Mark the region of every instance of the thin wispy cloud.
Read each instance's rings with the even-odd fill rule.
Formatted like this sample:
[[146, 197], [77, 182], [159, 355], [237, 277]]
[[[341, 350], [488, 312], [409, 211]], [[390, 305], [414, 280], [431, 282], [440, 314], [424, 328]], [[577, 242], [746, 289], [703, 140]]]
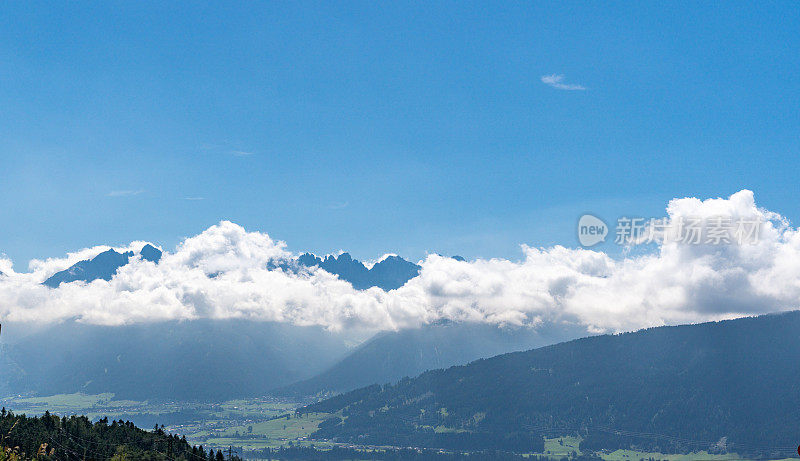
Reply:
[[113, 190], [115, 191], [111, 191], [106, 195], [109, 197], [122, 197], [133, 196], [141, 194], [145, 191], [143, 190]]
[[184, 200], [193, 201], [198, 201], [206, 199], [204, 197], [196, 196], [191, 196], [189, 197], [184, 197]]
[[251, 156], [256, 154], [253, 152], [237, 150], [232, 150], [234, 151], [230, 151], [230, 154], [237, 157], [246, 157]]
[[578, 84], [569, 84], [564, 82], [564, 75], [556, 74], [552, 74], [550, 75], [546, 75], [541, 77], [541, 81], [545, 84], [552, 87], [560, 90], [575, 91], [584, 91], [588, 88]]
[[332, 210], [336, 210], [346, 208], [349, 204], [349, 202], [345, 201], [343, 202], [336, 202], [329, 204], [327, 208]]

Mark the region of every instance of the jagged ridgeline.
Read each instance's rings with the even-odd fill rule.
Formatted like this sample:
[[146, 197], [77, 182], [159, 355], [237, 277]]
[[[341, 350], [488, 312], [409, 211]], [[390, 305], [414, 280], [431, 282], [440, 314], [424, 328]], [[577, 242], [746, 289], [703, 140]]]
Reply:
[[[382, 333], [353, 350], [351, 341], [344, 335], [313, 327], [304, 327], [272, 322], [200, 319], [114, 326], [91, 325], [75, 321], [39, 326], [34, 330], [27, 325], [10, 330], [15, 334], [0, 347], [0, 364], [12, 372], [0, 375], [0, 390], [3, 394], [34, 393], [41, 395], [78, 392], [93, 393], [113, 392], [119, 397], [138, 399], [190, 399], [216, 400], [261, 395], [269, 391], [297, 397], [347, 391], [370, 384], [391, 382], [432, 369], [467, 363], [473, 360], [512, 351], [524, 350], [580, 336], [582, 332], [564, 332], [562, 328], [529, 329], [465, 323], [437, 323], [414, 329]], [[377, 287], [386, 290], [398, 288], [419, 274], [420, 267], [397, 256], [388, 256], [369, 267], [346, 254], [321, 258], [307, 253], [295, 258], [274, 263], [271, 269], [301, 272], [315, 267], [335, 274], [358, 289]], [[66, 284], [112, 279], [118, 270], [137, 257], [158, 265], [163, 254], [148, 243], [137, 253], [108, 250], [51, 276], [45, 283], [55, 289]], [[156, 373], [161, 379], [150, 379]]]
[[[287, 261], [275, 261], [269, 267], [295, 271], [303, 268], [318, 267], [347, 281], [356, 289], [361, 290], [373, 287], [389, 290], [398, 288], [419, 274], [420, 266], [395, 255], [390, 255], [382, 259], [369, 268], [363, 263], [351, 257], [349, 253], [343, 253], [337, 256], [329, 255], [322, 258], [306, 252], [295, 259]], [[62, 284], [78, 281], [89, 282], [96, 280], [111, 280], [120, 268], [128, 264], [131, 258], [138, 255], [132, 251], [120, 252], [113, 249], [109, 249], [90, 259], [80, 261], [64, 270], [57, 272], [45, 280], [43, 284], [55, 289]], [[157, 264], [162, 256], [162, 251], [150, 244], [145, 244], [138, 254], [143, 259]]]
[[[89, 282], [100, 279], [108, 281], [114, 276], [119, 268], [127, 264], [130, 258], [135, 255], [133, 251], [123, 252], [118, 252], [112, 249], [110, 249], [101, 253], [89, 260], [84, 260], [77, 263], [62, 271], [57, 272], [43, 282], [43, 284], [55, 289], [62, 283], [67, 283], [77, 281]], [[142, 259], [156, 263], [161, 259], [162, 252], [150, 244], [147, 244], [138, 252]]]
[[131, 460], [157, 460], [192, 461], [214, 459], [239, 461], [239, 456], [226, 457], [221, 451], [217, 454], [207, 453], [203, 448], [190, 445], [185, 438], [165, 433], [161, 428], [157, 427], [152, 431], [145, 431], [126, 421], [108, 421], [107, 417], [94, 423], [84, 416], [61, 417], [47, 413], [40, 417], [28, 417], [9, 412], [4, 407], [0, 415], [0, 460], [7, 461], [36, 459], [41, 460], [110, 460], [114, 461]]
[[401, 287], [409, 280], [417, 276], [421, 268], [417, 265], [394, 255], [386, 257], [369, 268], [358, 260], [352, 258], [349, 253], [343, 253], [337, 257], [329, 255], [324, 258], [321, 258], [309, 253], [305, 253], [298, 258], [297, 262], [300, 266], [311, 267], [317, 266], [330, 273], [338, 275], [342, 279], [348, 281], [356, 289], [361, 290], [376, 286], [385, 290], [391, 290]]

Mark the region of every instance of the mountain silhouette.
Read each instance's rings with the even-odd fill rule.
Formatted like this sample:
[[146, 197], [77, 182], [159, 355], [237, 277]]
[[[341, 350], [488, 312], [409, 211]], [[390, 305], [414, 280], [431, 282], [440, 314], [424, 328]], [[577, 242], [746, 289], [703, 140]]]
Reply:
[[160, 260], [162, 256], [162, 252], [150, 244], [146, 244], [141, 250], [140, 252], [141, 258], [145, 260], [150, 261], [157, 264]]
[[[401, 287], [409, 280], [417, 276], [422, 267], [397, 256], [389, 256], [369, 268], [359, 261], [352, 258], [349, 253], [321, 258], [309, 253], [304, 253], [298, 257], [296, 261], [284, 261], [268, 264], [269, 269], [279, 268], [296, 271], [298, 267], [319, 267], [328, 272], [336, 275], [352, 284], [355, 289], [361, 290], [377, 287], [387, 291]], [[109, 249], [88, 260], [81, 260], [68, 268], [54, 274], [45, 280], [43, 284], [55, 289], [62, 283], [80, 281], [89, 282], [100, 279], [108, 281], [116, 274], [118, 269], [127, 264], [134, 255], [133, 251], [119, 252]], [[157, 264], [162, 256], [162, 252], [152, 245], [146, 244], [139, 252], [140, 258]]]
[[532, 349], [584, 335], [586, 330], [547, 326], [535, 329], [524, 327], [500, 326], [490, 324], [448, 321], [428, 325], [418, 328], [379, 333], [356, 349], [336, 364], [313, 378], [276, 390], [275, 394], [299, 397], [345, 392], [374, 383], [389, 383], [433, 369], [465, 364], [480, 358], [485, 358], [504, 353]]
[[[127, 264], [130, 258], [135, 254], [131, 251], [121, 253], [112, 249], [110, 249], [101, 253], [89, 260], [83, 260], [76, 263], [65, 270], [57, 272], [44, 281], [43, 284], [52, 288], [56, 288], [62, 283], [68, 283], [76, 281], [80, 281], [89, 282], [100, 279], [108, 281], [114, 276], [119, 268]], [[155, 263], [159, 262], [162, 255], [162, 252], [150, 244], [146, 244], [140, 252], [141, 258]]]
[[397, 256], [389, 256], [377, 263], [373, 267], [368, 269], [363, 263], [351, 257], [350, 253], [343, 253], [337, 257], [328, 254], [324, 259], [309, 253], [304, 253], [298, 257], [297, 262], [300, 266], [309, 267], [319, 267], [330, 273], [338, 275], [342, 279], [348, 281], [355, 289], [362, 290], [374, 287], [378, 287], [387, 291], [401, 287], [409, 280], [417, 276], [422, 267]]

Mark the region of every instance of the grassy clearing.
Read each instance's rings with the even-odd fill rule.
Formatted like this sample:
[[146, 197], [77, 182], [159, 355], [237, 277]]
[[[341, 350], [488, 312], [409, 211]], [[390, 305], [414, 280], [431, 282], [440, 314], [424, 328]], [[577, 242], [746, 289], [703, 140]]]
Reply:
[[179, 404], [174, 402], [157, 404], [127, 400], [114, 400], [114, 394], [110, 393], [98, 394], [88, 394], [76, 393], [74, 394], [62, 394], [40, 397], [13, 397], [0, 400], [3, 406], [18, 413], [33, 415], [42, 414], [46, 411], [59, 415], [82, 414], [94, 420], [106, 417], [110, 419], [127, 418], [131, 415], [141, 414], [164, 415], [185, 409]]
[[[642, 452], [630, 450], [614, 450], [616, 451], [600, 454], [603, 459], [609, 461], [638, 461], [642, 459], [647, 460], [651, 459], [669, 461], [693, 461], [697, 460], [712, 461], [717, 461], [744, 460], [738, 455], [733, 453], [723, 454], [710, 454], [706, 451], [702, 451], [688, 454], [667, 454], [655, 452]], [[578, 455], [582, 454], [579, 448], [581, 437], [567, 436], [566, 437], [548, 438], [545, 439], [545, 455], [549, 455], [554, 459], [560, 459], [565, 456], [569, 457], [573, 451]]]
[[319, 424], [332, 415], [325, 413], [311, 413], [298, 416], [291, 414], [286, 414], [286, 416], [271, 420], [255, 423], [251, 425], [243, 425], [231, 427], [220, 433], [221, 436], [228, 437], [234, 436], [238, 433], [239, 436], [259, 436], [274, 439], [294, 440], [302, 437], [306, 437], [318, 429]]
[[292, 413], [276, 419], [228, 427], [223, 430], [204, 430], [191, 434], [187, 434], [187, 439], [210, 446], [217, 446], [221, 447], [230, 446], [242, 447], [249, 450], [255, 450], [268, 447], [275, 448], [289, 444], [314, 445], [318, 447], [324, 447], [332, 445], [320, 442], [313, 442], [305, 440], [310, 434], [317, 430], [320, 423], [332, 415], [325, 413], [317, 413], [305, 414], [301, 417]]
[[101, 404], [107, 403], [113, 399], [114, 394], [108, 393], [93, 395], [78, 393], [73, 394], [62, 394], [44, 397], [34, 397], [11, 399], [9, 400], [18, 405], [37, 407], [45, 407], [52, 411], [57, 408], [80, 409], [89, 408]]
[[562, 437], [552, 438], [545, 438], [545, 454], [560, 458], [564, 456], [568, 456], [575, 451], [578, 455], [581, 453], [579, 446], [581, 441], [581, 437], [567, 436]]
[[220, 403], [168, 402], [155, 403], [146, 401], [114, 400], [114, 394], [110, 393], [91, 395], [77, 393], [73, 394], [64, 394], [42, 397], [13, 397], [0, 399], [0, 403], [8, 408], [18, 412], [37, 414], [42, 413], [46, 410], [58, 414], [74, 414], [79, 413], [98, 417], [107, 416], [112, 419], [116, 416], [128, 414], [153, 414], [157, 415], [189, 410], [198, 411], [205, 420], [238, 420], [257, 419], [264, 420], [291, 411], [297, 407], [297, 403], [262, 399], [233, 400]]

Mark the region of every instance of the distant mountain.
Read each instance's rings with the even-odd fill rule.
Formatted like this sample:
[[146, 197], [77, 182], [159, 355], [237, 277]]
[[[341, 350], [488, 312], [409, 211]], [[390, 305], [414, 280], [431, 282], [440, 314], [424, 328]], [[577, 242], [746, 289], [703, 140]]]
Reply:
[[[12, 344], [3, 344], [0, 350], [0, 363], [3, 367], [0, 382], [6, 381], [6, 391], [36, 393], [40, 395], [79, 392], [92, 393], [113, 392], [120, 398], [139, 400], [196, 400], [219, 401], [231, 398], [264, 395], [268, 389], [313, 376], [343, 357], [348, 350], [344, 338], [320, 328], [292, 326], [288, 324], [237, 320], [200, 320], [108, 327], [69, 322], [49, 327], [17, 340]], [[3, 324], [3, 330], [14, 329], [13, 325]]]
[[308, 406], [303, 411], [341, 413], [345, 418], [330, 418], [312, 437], [371, 444], [387, 444], [405, 446], [438, 446], [480, 440], [483, 448], [513, 448], [519, 445], [507, 435], [533, 440], [540, 435], [582, 435], [582, 450], [637, 448], [644, 451], [685, 452], [701, 450], [726, 451], [749, 455], [784, 457], [797, 446], [800, 416], [800, 311], [714, 323], [646, 329], [635, 333], [591, 337], [529, 351], [507, 354], [444, 370], [433, 371], [388, 386], [373, 385]]
[[393, 255], [385, 258], [374, 265], [369, 271], [373, 284], [386, 290], [396, 289], [402, 286], [411, 279], [419, 275], [420, 266], [405, 260], [399, 256]]
[[0, 374], [0, 396], [6, 395], [10, 395], [12, 390], [10, 384], [12, 376], [19, 372], [14, 362], [11, 361], [6, 350], [6, 345], [1, 343], [0, 344], [0, 370], [3, 370]]
[[415, 376], [425, 371], [457, 365], [508, 352], [525, 350], [581, 336], [582, 331], [571, 331], [566, 327], [533, 329], [516, 327], [502, 327], [488, 324], [447, 322], [425, 326], [421, 328], [380, 333], [359, 347], [331, 368], [312, 378], [274, 391], [279, 395], [307, 396], [348, 391], [371, 384], [395, 382], [404, 377]]
[[[409, 280], [417, 276], [421, 267], [398, 256], [389, 256], [369, 268], [359, 261], [354, 259], [346, 252], [338, 256], [328, 256], [321, 258], [309, 253], [305, 253], [298, 257], [296, 261], [282, 261], [270, 264], [270, 268], [279, 268], [295, 270], [299, 267], [319, 267], [351, 283], [354, 288], [361, 290], [377, 286], [387, 291], [401, 287]], [[81, 261], [62, 271], [57, 272], [42, 283], [52, 288], [56, 288], [62, 283], [78, 281], [89, 282], [100, 279], [110, 281], [119, 268], [127, 264], [134, 255], [132, 251], [120, 252], [110, 249], [88, 260]], [[147, 243], [139, 252], [142, 259], [158, 263], [162, 256], [162, 251]]]
[[142, 259], [158, 264], [162, 256], [162, 252], [150, 244], [146, 244], [140, 251], [140, 256], [141, 254]]
[[342, 279], [351, 283], [355, 289], [362, 290], [376, 286], [386, 290], [391, 290], [401, 287], [409, 280], [417, 276], [421, 268], [417, 265], [397, 256], [390, 256], [382, 260], [369, 269], [361, 262], [352, 258], [349, 253], [343, 253], [337, 257], [329, 255], [323, 259], [312, 254], [306, 253], [298, 257], [297, 263], [302, 266], [309, 267], [317, 266], [332, 274], [336, 274]]
[[[135, 254], [131, 251], [122, 253], [110, 249], [101, 253], [89, 260], [80, 261], [67, 269], [54, 274], [42, 283], [52, 288], [56, 288], [62, 283], [67, 283], [75, 281], [80, 281], [89, 282], [100, 279], [108, 281], [114, 276], [119, 268], [127, 264], [130, 258]], [[140, 252], [141, 257], [146, 260], [158, 263], [162, 255], [162, 252], [150, 244], [146, 244]]]

